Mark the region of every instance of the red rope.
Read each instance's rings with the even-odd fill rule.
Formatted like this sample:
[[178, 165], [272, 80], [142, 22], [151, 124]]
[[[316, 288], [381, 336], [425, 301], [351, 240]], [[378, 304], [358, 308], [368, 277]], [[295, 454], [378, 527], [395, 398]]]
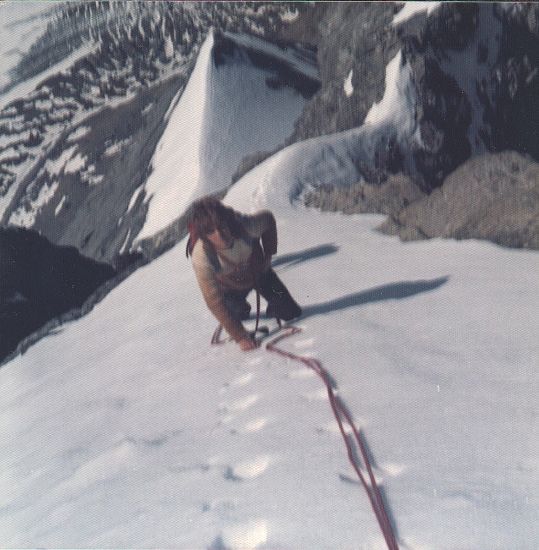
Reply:
[[[360, 432], [355, 425], [351, 416], [341, 399], [335, 394], [329, 374], [317, 359], [297, 355], [277, 347], [277, 343], [300, 332], [301, 328], [294, 326], [288, 326], [279, 334], [266, 344], [266, 350], [300, 362], [312, 369], [322, 380], [326, 388], [331, 407], [347, 450], [348, 458], [367, 494], [389, 550], [399, 550], [392, 526], [387, 513], [381, 493], [372, 470], [367, 451]], [[222, 326], [218, 325], [212, 337], [211, 344], [216, 345], [226, 342], [221, 339]], [[354, 442], [359, 450], [369, 478], [369, 483], [363, 473], [354, 447]], [[256, 328], [258, 328], [260, 309], [260, 297], [257, 290], [257, 303]], [[353, 438], [346, 434], [344, 426], [345, 421], [349, 426], [352, 432]]]
[[[325, 384], [332, 409], [347, 449], [348, 458], [367, 494], [389, 550], [398, 550], [398, 546], [383, 500], [382, 496], [373, 473], [366, 448], [360, 433], [356, 427], [350, 414], [343, 403], [335, 394], [329, 375], [318, 360], [294, 354], [277, 347], [276, 344], [284, 339], [301, 332], [300, 327], [290, 326], [268, 343], [266, 349], [287, 358], [301, 362], [316, 372]], [[370, 484], [366, 480], [353, 447], [354, 441], [359, 449], [368, 474]], [[345, 421], [352, 430], [353, 438], [347, 435], [344, 428]]]

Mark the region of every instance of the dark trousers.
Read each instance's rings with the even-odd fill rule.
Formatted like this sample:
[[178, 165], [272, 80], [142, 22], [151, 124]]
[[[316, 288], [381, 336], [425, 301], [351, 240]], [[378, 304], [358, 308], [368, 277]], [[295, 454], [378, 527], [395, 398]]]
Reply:
[[[269, 317], [274, 317], [287, 321], [298, 317], [302, 312], [301, 308], [295, 301], [290, 294], [287, 288], [271, 268], [259, 276], [258, 283], [258, 289], [261, 295], [269, 303], [265, 313]], [[250, 306], [246, 301], [246, 297], [252, 289], [242, 290], [226, 291], [224, 297], [227, 308], [232, 316], [240, 321], [249, 318]]]

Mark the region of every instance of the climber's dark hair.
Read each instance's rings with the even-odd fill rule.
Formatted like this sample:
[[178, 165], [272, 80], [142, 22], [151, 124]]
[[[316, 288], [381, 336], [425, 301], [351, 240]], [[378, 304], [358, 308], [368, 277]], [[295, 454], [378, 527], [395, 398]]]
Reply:
[[189, 257], [198, 238], [206, 240], [207, 235], [211, 233], [217, 229], [230, 231], [231, 235], [236, 238], [242, 236], [242, 228], [237, 219], [237, 215], [233, 209], [226, 206], [218, 199], [213, 196], [206, 196], [196, 201], [191, 205], [189, 215], [188, 229], [190, 234], [186, 248], [186, 256]]

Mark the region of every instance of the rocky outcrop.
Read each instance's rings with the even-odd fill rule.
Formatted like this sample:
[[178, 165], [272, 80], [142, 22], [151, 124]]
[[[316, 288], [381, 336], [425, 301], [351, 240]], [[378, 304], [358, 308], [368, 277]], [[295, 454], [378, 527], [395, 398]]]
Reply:
[[[290, 142], [354, 128], [362, 124], [371, 106], [383, 98], [385, 83], [385, 67], [400, 49], [403, 63], [410, 63], [415, 90], [416, 134], [406, 143], [399, 144], [404, 161], [389, 168], [389, 172], [404, 171], [427, 192], [441, 185], [447, 175], [472, 156], [489, 151], [517, 150], [539, 160], [537, 132], [539, 112], [536, 105], [539, 94], [539, 7], [535, 4], [471, 3], [445, 2], [428, 15], [426, 10], [398, 24], [393, 23], [394, 15], [403, 7], [393, 3], [341, 3], [305, 5], [299, 9], [299, 16], [284, 32], [293, 37], [311, 42], [317, 46], [322, 86], [296, 123], [296, 130]], [[376, 145], [381, 159], [385, 156], [384, 143]], [[387, 169], [382, 160], [374, 169]]]
[[[298, 5], [299, 17], [281, 32], [285, 37], [313, 44], [317, 47], [322, 87], [304, 110], [289, 141], [293, 142], [350, 129], [361, 125], [373, 103], [380, 101], [384, 94], [385, 68], [400, 48], [398, 37], [389, 24], [398, 8], [392, 3], [371, 2], [367, 3], [335, 2]], [[351, 72], [352, 93], [347, 94], [343, 86]]]
[[386, 233], [397, 234], [404, 240], [438, 237], [461, 239], [486, 239], [504, 246], [539, 249], [539, 164], [529, 157], [515, 152], [506, 152], [495, 154], [485, 154], [469, 160], [448, 176], [441, 187], [435, 190], [428, 196], [411, 204], [398, 213], [391, 215], [381, 228]]
[[19, 228], [0, 229], [0, 330], [0, 361], [16, 348], [19, 341], [36, 330], [50, 319], [75, 308], [80, 308], [87, 298], [101, 285], [117, 273], [111, 266], [84, 257], [73, 247], [57, 247], [35, 232]]
[[346, 214], [365, 213], [378, 213], [392, 215], [396, 215], [404, 208], [425, 196], [418, 186], [408, 177], [402, 174], [390, 175], [382, 184], [361, 182], [348, 186], [322, 186], [317, 189], [307, 192], [304, 197], [304, 202], [306, 206], [318, 208], [323, 211], [342, 212]]
[[[80, 125], [58, 137], [55, 144], [27, 181], [22, 181], [16, 201], [17, 206], [6, 221], [33, 228], [58, 245], [74, 246], [83, 254], [96, 260], [111, 263], [118, 255], [126, 252], [130, 239], [144, 222], [145, 210], [141, 196], [130, 205], [130, 200], [147, 177], [149, 164], [160, 136], [166, 125], [165, 114], [182, 80], [182, 76], [174, 76], [143, 90], [133, 98], [115, 107], [106, 107], [89, 117]], [[45, 190], [50, 190], [51, 196], [44, 199]]]
[[[502, 32], [500, 38], [500, 51], [491, 78], [493, 89], [491, 94], [485, 98], [485, 119], [490, 125], [491, 131], [487, 139], [488, 150], [501, 150], [512, 149], [529, 155], [539, 162], [539, 110], [537, 106], [539, 95], [539, 3], [514, 3], [501, 5], [496, 13], [502, 22]], [[480, 90], [484, 97], [484, 90]]]

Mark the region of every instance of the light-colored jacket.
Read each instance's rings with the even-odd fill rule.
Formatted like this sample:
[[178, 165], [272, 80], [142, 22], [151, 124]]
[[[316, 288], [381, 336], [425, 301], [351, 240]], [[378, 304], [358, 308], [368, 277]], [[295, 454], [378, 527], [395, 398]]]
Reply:
[[[240, 321], [233, 318], [227, 310], [224, 300], [224, 293], [228, 290], [248, 290], [255, 287], [257, 275], [269, 268], [269, 259], [277, 250], [277, 235], [275, 219], [272, 213], [267, 210], [262, 210], [253, 215], [243, 215], [236, 212], [236, 220], [243, 233], [242, 237], [235, 237], [231, 248], [217, 252], [206, 240], [198, 239], [192, 250], [192, 261], [196, 277], [206, 303], [210, 310], [232, 338], [237, 341], [248, 336], [247, 332]], [[262, 240], [263, 255], [258, 244]]]

